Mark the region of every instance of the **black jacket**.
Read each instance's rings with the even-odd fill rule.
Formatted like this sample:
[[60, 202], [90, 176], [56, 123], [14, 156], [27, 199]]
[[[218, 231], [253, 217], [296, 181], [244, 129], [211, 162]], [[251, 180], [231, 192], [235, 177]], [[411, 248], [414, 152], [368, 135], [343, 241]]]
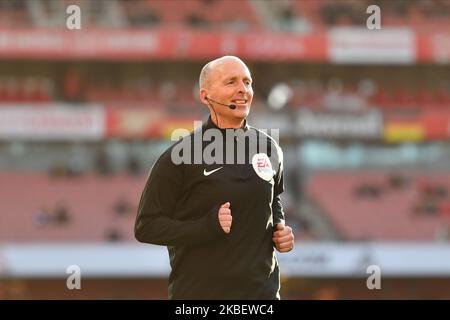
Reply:
[[[141, 242], [168, 246], [172, 270], [169, 279], [169, 299], [279, 299], [279, 291], [280, 285], [278, 264], [272, 239], [275, 225], [285, 219], [279, 195], [283, 192], [283, 171], [282, 152], [276, 141], [263, 132], [245, 124], [244, 135], [237, 135], [232, 146], [224, 140], [224, 162], [232, 149], [236, 155], [239, 139], [247, 137], [248, 143], [252, 138], [259, 143], [256, 150], [247, 143], [245, 151], [245, 164], [220, 164], [220, 158], [216, 159], [219, 164], [208, 164], [203, 158], [199, 164], [194, 164], [194, 136], [205, 133], [208, 128], [224, 134], [227, 130], [231, 135], [238, 132], [234, 129], [218, 129], [210, 118], [205, 124], [167, 149], [156, 162], [151, 171], [140, 200], [135, 227], [135, 238]], [[218, 210], [226, 201], [231, 203], [232, 224], [230, 234], [223, 233], [218, 220]], [[186, 155], [190, 147], [192, 152], [189, 157], [191, 164], [173, 161], [175, 155]], [[212, 142], [204, 141], [200, 144], [202, 152], [208, 151], [207, 147]]]

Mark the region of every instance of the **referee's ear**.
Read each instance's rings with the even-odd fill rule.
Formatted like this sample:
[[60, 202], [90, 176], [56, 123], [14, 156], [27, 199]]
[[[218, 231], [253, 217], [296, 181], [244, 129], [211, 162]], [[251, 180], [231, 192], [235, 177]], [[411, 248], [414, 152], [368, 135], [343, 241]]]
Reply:
[[200, 97], [200, 101], [204, 104], [208, 105], [208, 101], [207, 92], [204, 88], [200, 89], [200, 94], [199, 92]]

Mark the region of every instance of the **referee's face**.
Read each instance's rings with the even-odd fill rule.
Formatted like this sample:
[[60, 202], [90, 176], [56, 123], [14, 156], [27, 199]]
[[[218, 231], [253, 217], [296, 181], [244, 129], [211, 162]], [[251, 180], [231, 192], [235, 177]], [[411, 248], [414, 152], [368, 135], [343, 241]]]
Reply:
[[243, 120], [248, 116], [250, 109], [253, 97], [252, 80], [251, 75], [246, 65], [240, 61], [235, 59], [227, 59], [214, 66], [210, 80], [210, 86], [208, 92], [208, 96], [215, 100], [228, 105], [232, 104], [236, 105], [236, 109], [233, 110], [223, 106], [215, 106], [215, 110], [219, 117], [229, 118], [233, 118], [236, 120]]

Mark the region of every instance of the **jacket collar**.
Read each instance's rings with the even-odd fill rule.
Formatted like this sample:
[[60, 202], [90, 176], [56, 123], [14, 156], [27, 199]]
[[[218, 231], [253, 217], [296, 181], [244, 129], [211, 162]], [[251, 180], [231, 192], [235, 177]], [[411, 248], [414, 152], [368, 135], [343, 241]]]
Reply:
[[[222, 131], [224, 131], [228, 129], [231, 129], [236, 130], [236, 128], [219, 128], [212, 120], [211, 116], [209, 116], [204, 126], [205, 129], [218, 129]], [[244, 119], [244, 125], [239, 129], [243, 129], [244, 132], [248, 130], [249, 129], [249, 125], [248, 124], [247, 119]]]

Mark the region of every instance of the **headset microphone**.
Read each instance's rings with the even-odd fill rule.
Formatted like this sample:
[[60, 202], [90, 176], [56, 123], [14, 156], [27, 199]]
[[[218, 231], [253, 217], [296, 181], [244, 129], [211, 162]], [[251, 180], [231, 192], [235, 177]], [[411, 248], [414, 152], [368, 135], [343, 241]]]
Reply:
[[236, 105], [235, 104], [231, 104], [229, 105], [218, 102], [210, 98], [206, 97], [204, 98], [208, 101], [210, 100], [220, 105], [222, 105], [227, 107], [233, 110], [236, 109]]

